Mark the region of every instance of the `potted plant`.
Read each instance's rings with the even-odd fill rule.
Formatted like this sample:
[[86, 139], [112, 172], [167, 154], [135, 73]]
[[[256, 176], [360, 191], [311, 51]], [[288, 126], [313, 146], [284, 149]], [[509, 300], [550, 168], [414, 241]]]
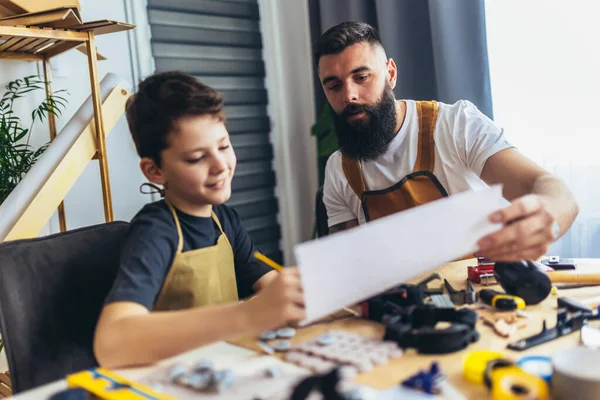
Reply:
[[[37, 148], [29, 144], [33, 128], [36, 121], [42, 122], [50, 114], [59, 117], [68, 102], [62, 95], [65, 90], [59, 90], [46, 97], [31, 113], [31, 125], [26, 129], [20, 117], [16, 115], [14, 108], [16, 101], [30, 93], [41, 90], [45, 92], [48, 82], [36, 76], [29, 76], [8, 83], [6, 90], [0, 99], [0, 204], [2, 204], [12, 191], [40, 157], [49, 144], [48, 142]], [[3, 349], [3, 343], [0, 337], [0, 354]]]
[[67, 101], [62, 94], [65, 90], [59, 90], [46, 97], [31, 113], [31, 124], [27, 129], [19, 116], [15, 114], [14, 107], [16, 101], [30, 93], [41, 90], [45, 92], [48, 82], [36, 76], [30, 76], [10, 82], [6, 87], [6, 91], [0, 99], [0, 205], [4, 201], [42, 154], [49, 144], [48, 142], [37, 148], [29, 144], [33, 128], [36, 121], [42, 122], [50, 114], [58, 117], [65, 108]]

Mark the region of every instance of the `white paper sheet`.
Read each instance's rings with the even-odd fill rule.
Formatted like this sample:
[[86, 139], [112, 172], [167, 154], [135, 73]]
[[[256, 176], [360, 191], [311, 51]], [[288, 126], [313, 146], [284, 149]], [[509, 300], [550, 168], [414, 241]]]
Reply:
[[346, 307], [366, 299], [477, 250], [477, 241], [484, 236], [499, 229], [501, 225], [490, 223], [488, 218], [491, 213], [506, 206], [507, 202], [502, 196], [501, 186], [497, 185], [483, 190], [464, 192], [377, 220], [361, 226], [313, 241], [300, 244], [294, 248], [304, 292], [307, 316], [303, 324], [309, 323]]

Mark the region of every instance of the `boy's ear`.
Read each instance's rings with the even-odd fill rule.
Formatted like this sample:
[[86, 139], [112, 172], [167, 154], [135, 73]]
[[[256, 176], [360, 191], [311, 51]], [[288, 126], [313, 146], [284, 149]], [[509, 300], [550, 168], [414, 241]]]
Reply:
[[156, 165], [155, 161], [147, 157], [143, 157], [140, 162], [140, 168], [146, 178], [152, 183], [159, 185], [164, 185], [166, 181], [162, 172], [160, 168]]

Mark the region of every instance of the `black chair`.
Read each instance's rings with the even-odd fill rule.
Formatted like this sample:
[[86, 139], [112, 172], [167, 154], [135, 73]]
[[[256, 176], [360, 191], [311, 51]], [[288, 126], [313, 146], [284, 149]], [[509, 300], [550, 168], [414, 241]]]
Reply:
[[323, 186], [320, 186], [316, 193], [316, 202], [315, 206], [316, 218], [316, 225], [317, 237], [327, 236], [329, 232], [328, 225], [328, 221], [326, 207], [323, 200]]
[[121, 242], [128, 230], [129, 223], [119, 221], [77, 229], [40, 238], [8, 242], [0, 245], [0, 330], [4, 344], [13, 386], [13, 392], [18, 393], [63, 378], [68, 374], [98, 365], [93, 353], [93, 337], [98, 317], [106, 297], [112, 286], [118, 268]]

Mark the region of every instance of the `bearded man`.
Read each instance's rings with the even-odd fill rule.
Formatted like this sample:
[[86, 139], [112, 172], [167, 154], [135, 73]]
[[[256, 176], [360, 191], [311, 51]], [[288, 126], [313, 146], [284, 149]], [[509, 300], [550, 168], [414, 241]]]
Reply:
[[388, 58], [377, 30], [364, 22], [345, 22], [325, 31], [316, 44], [315, 55], [320, 81], [335, 118], [335, 129], [340, 148], [328, 160], [325, 173], [324, 196], [330, 234], [460, 192], [484, 187], [494, 184], [502, 184], [507, 206], [490, 215], [490, 221], [504, 224], [502, 229], [481, 239], [477, 255], [498, 261], [513, 261], [538, 258], [546, 253], [551, 243], [567, 231], [578, 213], [577, 203], [564, 183], [524, 156], [506, 139], [503, 129], [482, 113], [471, 102], [462, 100], [450, 105], [435, 101], [418, 101], [395, 98], [393, 90], [397, 79], [397, 69], [393, 59]]

